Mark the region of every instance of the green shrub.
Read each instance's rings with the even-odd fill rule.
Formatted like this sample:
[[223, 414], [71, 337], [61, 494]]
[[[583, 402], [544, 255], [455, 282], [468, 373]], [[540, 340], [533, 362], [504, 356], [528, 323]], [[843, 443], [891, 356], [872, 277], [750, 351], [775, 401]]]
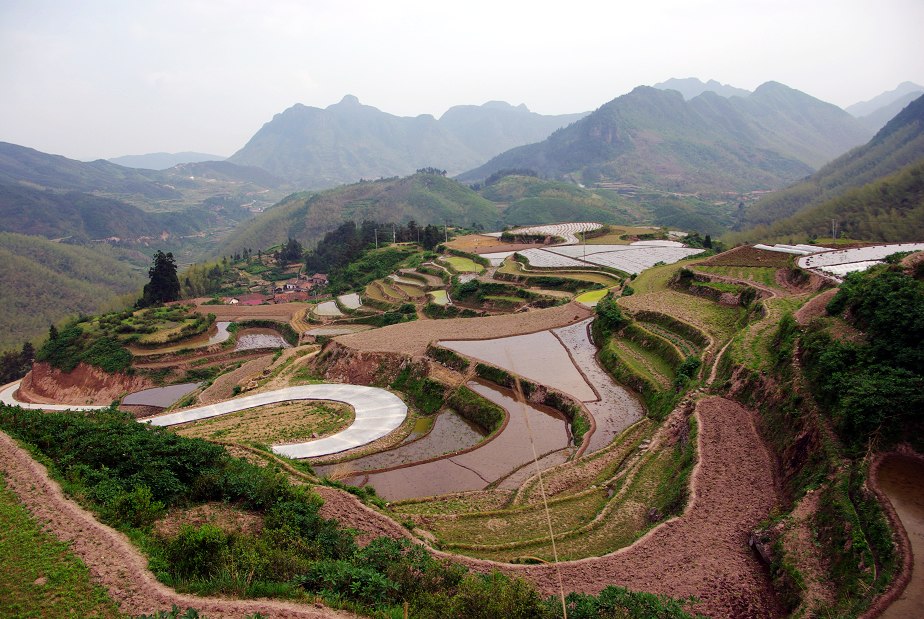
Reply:
[[502, 408], [473, 391], [467, 387], [461, 386], [449, 398], [447, 403], [459, 414], [478, 425], [490, 434], [499, 429], [504, 422], [505, 414]]

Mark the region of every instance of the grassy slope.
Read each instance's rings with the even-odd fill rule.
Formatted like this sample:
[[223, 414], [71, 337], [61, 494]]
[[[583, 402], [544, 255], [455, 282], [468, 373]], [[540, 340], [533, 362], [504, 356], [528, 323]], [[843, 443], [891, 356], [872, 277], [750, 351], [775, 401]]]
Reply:
[[89, 571], [84, 563], [68, 550], [68, 546], [41, 529], [29, 513], [6, 486], [5, 480], [0, 476], [0, 566], [0, 613], [4, 616], [27, 617], [120, 617], [118, 610], [103, 588], [91, 582]]
[[121, 251], [103, 246], [88, 248], [55, 243], [41, 238], [0, 232], [0, 280], [3, 290], [0, 300], [0, 349], [21, 345], [23, 340], [36, 338], [48, 329], [49, 324], [58, 322], [70, 315], [81, 313], [91, 314], [103, 309], [119, 295], [138, 291], [146, 280], [145, 268], [149, 258], [133, 252]]

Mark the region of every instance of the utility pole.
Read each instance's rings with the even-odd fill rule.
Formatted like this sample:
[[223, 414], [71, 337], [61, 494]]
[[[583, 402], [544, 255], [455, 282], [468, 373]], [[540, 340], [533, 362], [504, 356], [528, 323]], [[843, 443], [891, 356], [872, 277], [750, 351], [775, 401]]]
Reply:
[[394, 224], [393, 225], [393, 244], [396, 244], [396, 228]]
[[378, 249], [377, 232], [377, 225], [374, 230], [375, 236], [375, 248]]

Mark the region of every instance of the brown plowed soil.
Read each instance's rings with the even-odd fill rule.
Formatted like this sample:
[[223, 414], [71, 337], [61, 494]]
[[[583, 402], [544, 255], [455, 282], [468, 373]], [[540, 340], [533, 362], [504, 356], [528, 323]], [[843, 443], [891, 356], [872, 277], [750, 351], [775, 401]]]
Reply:
[[155, 386], [154, 382], [145, 376], [116, 373], [110, 374], [101, 369], [82, 363], [69, 373], [52, 367], [46, 363], [34, 363], [32, 370], [23, 378], [18, 394], [19, 400], [37, 403], [49, 404], [60, 403], [75, 404], [108, 405], [126, 393], [147, 389]]
[[479, 339], [498, 338], [547, 330], [576, 322], [591, 316], [593, 312], [582, 305], [570, 303], [564, 305], [546, 309], [478, 318], [465, 318], [419, 321], [397, 324], [370, 331], [337, 337], [336, 341], [348, 347], [363, 351], [402, 353], [414, 356], [424, 355], [429, 342], [444, 339]]
[[250, 361], [233, 371], [222, 375], [200, 394], [198, 399], [200, 404], [212, 404], [233, 398], [233, 389], [253, 377], [261, 374], [273, 361], [273, 354], [266, 354]]
[[147, 562], [124, 535], [96, 521], [92, 515], [64, 496], [60, 486], [49, 478], [45, 468], [36, 462], [7, 435], [0, 431], [0, 450], [5, 455], [0, 461], [8, 485], [37, 520], [62, 541], [70, 544], [70, 548], [89, 568], [93, 580], [106, 588], [112, 598], [120, 604], [120, 611], [129, 615], [146, 614], [169, 609], [174, 604], [181, 608], [195, 608], [210, 619], [225, 617], [238, 619], [258, 612], [267, 617], [284, 618], [305, 618], [356, 617], [351, 614], [332, 610], [319, 604], [302, 605], [272, 600], [237, 600], [179, 594], [157, 581], [147, 568]]
[[825, 316], [827, 303], [836, 295], [838, 289], [834, 288], [825, 291], [811, 299], [795, 312], [794, 317], [797, 323], [801, 326], [806, 326], [815, 318]]

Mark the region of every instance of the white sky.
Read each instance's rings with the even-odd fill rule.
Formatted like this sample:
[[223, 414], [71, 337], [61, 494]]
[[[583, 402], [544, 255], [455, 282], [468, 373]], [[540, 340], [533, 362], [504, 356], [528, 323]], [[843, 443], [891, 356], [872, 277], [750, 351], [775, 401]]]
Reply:
[[503, 100], [546, 114], [591, 110], [641, 84], [693, 76], [751, 89], [768, 80], [778, 81], [840, 106], [869, 99], [908, 80], [924, 85], [924, 0], [570, 0], [566, 2], [478, 0], [450, 4], [438, 1], [360, 0], [249, 1], [239, 0], [0, 0], [0, 140], [84, 160], [160, 151], [198, 151], [227, 156], [240, 148], [271, 117], [296, 103], [325, 107], [352, 93], [364, 103], [396, 115], [441, 114], [451, 105]]

